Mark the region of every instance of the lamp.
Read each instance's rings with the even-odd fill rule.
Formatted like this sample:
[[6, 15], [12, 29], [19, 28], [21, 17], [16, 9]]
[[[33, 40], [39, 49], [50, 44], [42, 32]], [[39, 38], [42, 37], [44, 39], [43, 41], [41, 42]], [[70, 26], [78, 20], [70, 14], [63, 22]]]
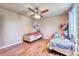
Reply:
[[38, 14], [36, 14], [35, 17], [35, 19], [40, 19], [42, 17]]

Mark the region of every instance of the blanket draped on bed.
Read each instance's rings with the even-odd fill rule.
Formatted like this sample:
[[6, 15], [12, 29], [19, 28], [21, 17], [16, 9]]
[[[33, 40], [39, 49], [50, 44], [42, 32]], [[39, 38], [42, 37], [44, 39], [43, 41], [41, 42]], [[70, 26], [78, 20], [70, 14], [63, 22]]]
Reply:
[[61, 36], [54, 36], [51, 40], [50, 39], [49, 46], [54, 46], [58, 48], [68, 49], [73, 50], [75, 50], [75, 44], [68, 39], [65, 38]]

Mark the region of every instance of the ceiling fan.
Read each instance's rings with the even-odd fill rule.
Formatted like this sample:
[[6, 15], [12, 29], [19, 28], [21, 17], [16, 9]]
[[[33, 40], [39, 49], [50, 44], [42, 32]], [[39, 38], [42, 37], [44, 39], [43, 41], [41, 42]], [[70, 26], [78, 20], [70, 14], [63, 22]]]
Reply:
[[30, 16], [34, 16], [35, 19], [39, 19], [43, 17], [42, 14], [49, 11], [48, 10], [48, 9], [41, 11], [40, 12], [39, 8], [35, 8], [35, 10], [34, 10], [30, 8], [28, 8], [29, 10], [35, 13], [36, 14], [34, 14]]

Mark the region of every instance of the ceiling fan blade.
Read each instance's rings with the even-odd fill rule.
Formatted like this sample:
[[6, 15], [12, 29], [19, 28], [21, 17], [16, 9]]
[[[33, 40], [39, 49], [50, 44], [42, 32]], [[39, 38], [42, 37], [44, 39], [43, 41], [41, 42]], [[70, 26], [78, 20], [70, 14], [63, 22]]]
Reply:
[[35, 13], [36, 13], [33, 9], [29, 8], [28, 7], [29, 10]]
[[31, 15], [29, 16], [34, 16], [35, 14]]
[[43, 16], [41, 14], [40, 16], [43, 18]]
[[43, 13], [48, 12], [48, 8], [47, 10], [41, 11], [41, 13]]
[[37, 10], [38, 10], [38, 8], [34, 8]]

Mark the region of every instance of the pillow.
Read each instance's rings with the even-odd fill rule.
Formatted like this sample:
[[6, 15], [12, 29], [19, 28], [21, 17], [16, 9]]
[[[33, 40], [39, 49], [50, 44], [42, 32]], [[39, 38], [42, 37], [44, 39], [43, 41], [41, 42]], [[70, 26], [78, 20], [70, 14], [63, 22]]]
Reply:
[[61, 36], [64, 36], [64, 31], [62, 31], [61, 34]]
[[55, 32], [54, 36], [56, 37], [61, 36], [59, 32]]

